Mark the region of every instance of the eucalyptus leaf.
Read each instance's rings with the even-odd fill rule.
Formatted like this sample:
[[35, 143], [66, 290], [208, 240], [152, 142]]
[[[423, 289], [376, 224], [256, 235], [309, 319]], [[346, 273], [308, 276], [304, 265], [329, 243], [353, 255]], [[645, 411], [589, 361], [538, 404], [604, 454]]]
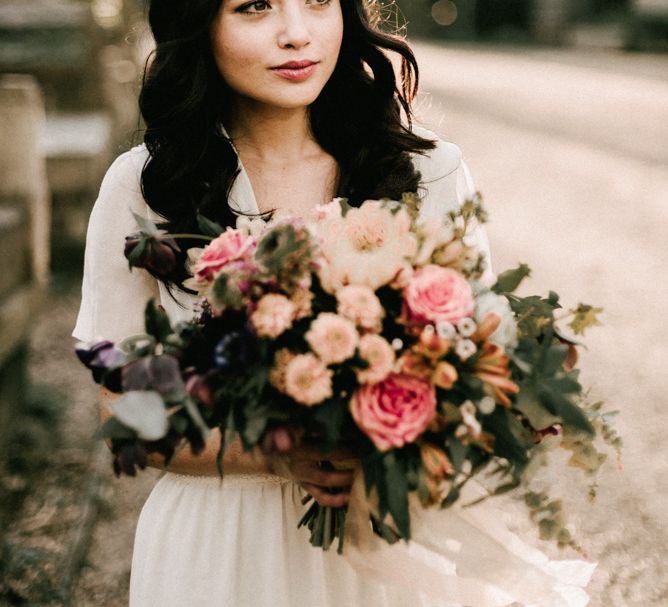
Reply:
[[154, 391], [130, 391], [117, 400], [109, 402], [109, 408], [112, 413], [121, 423], [135, 431], [142, 440], [154, 441], [163, 438], [169, 430], [169, 424], [167, 412], [160, 394]]
[[100, 439], [134, 439], [137, 435], [135, 431], [123, 424], [117, 419], [111, 416], [105, 423], [101, 425], [95, 433], [93, 438]]
[[198, 213], [196, 217], [198, 226], [202, 233], [203, 234], [208, 236], [217, 237], [224, 232], [224, 228], [219, 224]]

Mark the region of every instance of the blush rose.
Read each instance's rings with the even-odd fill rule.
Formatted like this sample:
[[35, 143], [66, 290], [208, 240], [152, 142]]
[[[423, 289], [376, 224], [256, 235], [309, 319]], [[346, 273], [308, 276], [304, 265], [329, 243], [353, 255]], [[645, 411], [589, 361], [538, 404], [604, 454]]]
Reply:
[[202, 251], [198, 259], [193, 266], [193, 272], [198, 282], [211, 282], [225, 265], [233, 261], [247, 257], [251, 255], [256, 243], [254, 238], [238, 229], [227, 228], [222, 234], [208, 244]]
[[472, 316], [474, 309], [474, 299], [471, 287], [466, 279], [458, 272], [452, 269], [434, 265], [429, 265], [415, 272], [404, 292], [404, 313], [409, 322], [417, 324], [434, 324], [445, 321], [456, 325], [461, 319]]
[[383, 451], [404, 446], [413, 442], [423, 433], [436, 414], [436, 397], [434, 387], [429, 381], [407, 374], [392, 373], [382, 382], [371, 384], [365, 384], [356, 391], [350, 403], [351, 413], [359, 428], [369, 437], [379, 450]]

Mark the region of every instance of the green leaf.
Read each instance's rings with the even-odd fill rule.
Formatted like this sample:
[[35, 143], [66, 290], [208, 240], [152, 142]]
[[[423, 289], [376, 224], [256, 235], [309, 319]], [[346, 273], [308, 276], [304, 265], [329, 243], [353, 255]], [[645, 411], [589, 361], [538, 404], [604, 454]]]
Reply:
[[219, 224], [209, 219], [202, 215], [198, 211], [196, 218], [198, 226], [202, 233], [203, 234], [209, 236], [216, 237], [220, 235], [224, 232], [224, 228]]
[[325, 451], [331, 451], [335, 449], [341, 437], [341, 430], [347, 414], [347, 402], [340, 399], [330, 399], [321, 405], [313, 409], [313, 419], [319, 427], [322, 433], [323, 447]]
[[496, 283], [492, 288], [493, 291], [498, 294], [509, 293], [515, 291], [523, 280], [530, 275], [530, 269], [528, 265], [524, 264], [520, 264], [517, 268], [503, 272], [498, 278]]
[[134, 212], [131, 212], [138, 226], [143, 233], [149, 236], [153, 237], [157, 237], [164, 233], [164, 230], [160, 230], [153, 222], [146, 218]]
[[204, 439], [207, 440], [210, 434], [210, 430], [202, 417], [200, 412], [196, 404], [190, 397], [186, 397], [183, 401], [184, 407], [194, 425], [195, 425]]
[[560, 422], [560, 418], [555, 415], [553, 411], [547, 410], [541, 401], [533, 388], [527, 386], [522, 388], [513, 406], [525, 416], [533, 428], [538, 429], [543, 429]]
[[348, 199], [346, 198], [340, 198], [339, 200], [339, 204], [341, 208], [341, 213], [344, 218], [347, 215], [348, 211], [352, 209], [351, 205], [348, 203]]
[[160, 343], [165, 343], [170, 335], [173, 333], [169, 318], [165, 311], [158, 307], [154, 299], [150, 299], [145, 308], [145, 318], [146, 332], [154, 337]]
[[139, 263], [145, 252], [148, 245], [148, 239], [143, 235], [142, 235], [137, 245], [131, 251], [127, 258], [130, 269], [134, 267], [138, 267]]
[[537, 387], [537, 393], [540, 400], [546, 407], [560, 417], [564, 425], [576, 430], [592, 435], [594, 434], [594, 429], [584, 412], [567, 397], [545, 385], [542, 385]]
[[399, 532], [406, 541], [410, 538], [410, 520], [408, 502], [408, 489], [406, 477], [406, 466], [404, 461], [396, 456], [394, 452], [390, 452], [384, 457], [385, 472], [388, 494], [388, 499], [389, 511], [391, 514]]
[[447, 508], [453, 505], [459, 498], [461, 493], [459, 485], [453, 485], [448, 494], [441, 503], [441, 508]]
[[105, 423], [101, 425], [95, 433], [93, 438], [100, 439], [133, 439], [137, 437], [137, 433], [114, 417], [110, 417]]
[[456, 471], [460, 472], [468, 453], [468, 448], [457, 439], [451, 436], [447, 441], [447, 448], [450, 459]]
[[169, 430], [169, 425], [167, 413], [164, 403], [160, 394], [154, 391], [132, 391], [125, 394], [120, 398], [109, 403], [109, 408], [112, 413], [121, 423], [135, 431], [142, 440], [154, 441], [163, 438]]
[[587, 329], [602, 324], [597, 317], [603, 312], [603, 308], [599, 308], [589, 305], [580, 303], [577, 308], [571, 311], [574, 316], [573, 320], [568, 325], [576, 335], [583, 335]]
[[527, 452], [533, 445], [532, 436], [522, 425], [510, 411], [497, 407], [491, 414], [483, 417], [483, 428], [495, 436], [495, 440], [493, 445], [495, 455], [505, 458], [514, 463], [525, 463], [528, 459]]

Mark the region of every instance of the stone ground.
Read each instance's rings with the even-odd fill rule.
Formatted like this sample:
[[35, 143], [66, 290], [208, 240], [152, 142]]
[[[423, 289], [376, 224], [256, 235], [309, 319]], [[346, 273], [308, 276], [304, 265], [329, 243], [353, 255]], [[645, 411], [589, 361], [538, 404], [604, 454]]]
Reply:
[[[621, 411], [618, 427], [625, 440], [623, 471], [608, 465], [601, 475], [597, 501], [592, 504], [583, 497], [585, 484], [577, 475], [564, 472], [555, 487], [565, 495], [579, 538], [592, 559], [600, 563], [591, 585], [592, 607], [644, 607], [668, 605], [668, 572], [662, 563], [667, 547], [668, 466], [662, 430], [668, 420], [664, 364], [668, 357], [668, 329], [663, 313], [668, 296], [665, 278], [666, 259], [668, 170], [662, 156], [666, 139], [660, 136], [668, 121], [667, 58], [654, 57], [639, 63], [616, 56], [612, 62], [603, 56], [577, 62], [571, 54], [533, 56], [515, 52], [418, 46], [426, 93], [420, 101], [420, 117], [441, 135], [460, 144], [493, 218], [488, 228], [497, 270], [526, 260], [534, 270], [528, 289], [540, 292], [556, 289], [568, 305], [581, 300], [605, 307], [604, 325], [586, 338], [591, 350], [583, 355], [583, 379], [595, 395]], [[91, 460], [91, 437], [96, 421], [96, 388], [72, 355], [69, 336], [79, 300], [75, 283], [64, 281], [56, 290], [33, 335], [32, 374], [36, 381], [49, 386], [66, 401], [65, 439], [13, 527], [11, 537], [40, 567], [17, 572], [15, 591], [25, 595], [24, 605], [58, 604], [59, 575], [74, 539], [72, 531], [85, 514], [80, 497], [91, 470], [101, 470], [100, 509], [84, 565], [65, 604], [80, 607], [127, 605], [132, 539], [139, 510], [157, 475], [152, 472], [118, 482], [107, 470], [108, 457], [101, 463]], [[606, 103], [619, 99], [617, 113]], [[578, 98], [573, 98], [572, 82], [577, 83]], [[539, 76], [543, 89], [534, 88]]]

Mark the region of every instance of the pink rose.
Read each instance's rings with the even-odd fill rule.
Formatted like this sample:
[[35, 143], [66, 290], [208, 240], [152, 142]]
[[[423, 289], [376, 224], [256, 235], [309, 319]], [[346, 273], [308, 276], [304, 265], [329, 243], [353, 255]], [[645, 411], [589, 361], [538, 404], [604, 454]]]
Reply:
[[254, 250], [256, 242], [254, 238], [240, 230], [229, 228], [206, 246], [193, 266], [193, 271], [197, 280], [201, 282], [212, 282], [217, 274], [227, 264], [238, 259], [250, 257]]
[[392, 373], [384, 381], [374, 384], [366, 384], [356, 391], [350, 403], [352, 416], [360, 428], [373, 442], [379, 450], [384, 451], [394, 448], [399, 448], [416, 440], [425, 430], [436, 414], [436, 397], [434, 387], [430, 382], [411, 375]]
[[472, 316], [474, 309], [474, 297], [468, 281], [458, 272], [452, 269], [434, 265], [428, 265], [414, 273], [404, 292], [404, 313], [409, 322], [420, 324], [436, 323], [447, 321], [455, 325], [463, 318]]

